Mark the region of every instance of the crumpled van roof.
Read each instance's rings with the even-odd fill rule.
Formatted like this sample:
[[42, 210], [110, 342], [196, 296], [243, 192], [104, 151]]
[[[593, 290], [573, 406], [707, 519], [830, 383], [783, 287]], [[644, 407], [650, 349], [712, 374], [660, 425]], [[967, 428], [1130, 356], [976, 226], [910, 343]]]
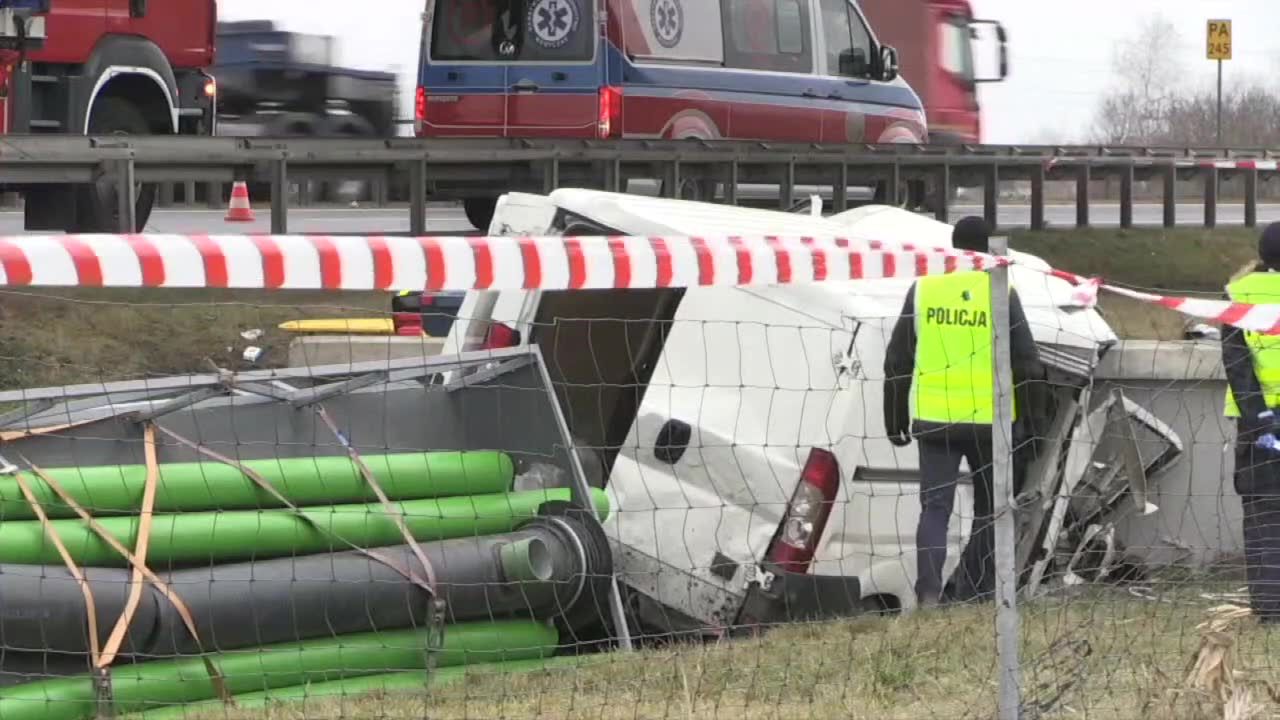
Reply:
[[[639, 235], [843, 235], [855, 239], [878, 240], [887, 243], [907, 243], [930, 247], [950, 247], [952, 226], [912, 212], [889, 206], [866, 206], [828, 217], [817, 217], [804, 213], [793, 213], [580, 189], [559, 189], [548, 196], [554, 205], [621, 233]], [[1017, 263], [1010, 274], [1038, 342], [1086, 351], [1118, 341], [1113, 331], [1096, 310], [1076, 307], [1072, 300], [1072, 286], [1065, 280], [1044, 274], [1050, 267], [1041, 258], [1023, 253], [1009, 253]], [[847, 297], [852, 293], [868, 317], [894, 317], [899, 313], [905, 288], [913, 281], [909, 280], [876, 280], [830, 286], [832, 292]]]

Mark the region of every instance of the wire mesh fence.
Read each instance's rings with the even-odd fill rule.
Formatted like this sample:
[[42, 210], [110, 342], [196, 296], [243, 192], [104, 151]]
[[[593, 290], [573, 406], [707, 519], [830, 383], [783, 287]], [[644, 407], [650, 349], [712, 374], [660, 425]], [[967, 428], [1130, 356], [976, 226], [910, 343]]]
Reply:
[[[18, 718], [183, 717], [989, 718], [999, 712], [1001, 677], [1017, 669], [1017, 717], [1268, 717], [1277, 713], [1275, 633], [1250, 610], [1241, 498], [1236, 489], [1236, 425], [1223, 416], [1224, 377], [1216, 338], [1122, 341], [1109, 330], [1107, 310], [1071, 305], [1068, 281], [1015, 265], [1009, 338], [1012, 397], [1002, 397], [999, 373], [976, 373], [997, 350], [950, 335], [934, 348], [982, 407], [1015, 406], [1010, 431], [908, 424], [919, 419], [930, 306], [907, 279], [840, 285], [498, 293], [399, 299], [382, 294], [143, 292], [5, 294], [0, 352], [0, 458], [0, 716]], [[1012, 572], [997, 576], [995, 523], [1000, 517], [991, 447], [1007, 444], [1013, 527]], [[1000, 583], [1017, 585], [1015, 662], [997, 645]], [[936, 317], [977, 333], [992, 317]], [[942, 558], [935, 599], [920, 580]], [[1265, 487], [1250, 494], [1253, 510], [1271, 497]], [[1260, 510], [1249, 527], [1276, 527]]]

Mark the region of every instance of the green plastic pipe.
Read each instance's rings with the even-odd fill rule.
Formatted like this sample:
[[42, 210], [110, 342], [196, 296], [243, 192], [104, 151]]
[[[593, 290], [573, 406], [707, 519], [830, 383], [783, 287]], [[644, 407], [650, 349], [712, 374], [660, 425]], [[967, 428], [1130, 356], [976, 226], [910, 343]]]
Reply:
[[[425, 629], [344, 636], [220, 654], [214, 657], [231, 695], [235, 695], [385, 673], [389, 670], [424, 670], [427, 657]], [[498, 621], [447, 626], [442, 650], [436, 655], [437, 668], [548, 657], [556, 650], [559, 635], [554, 628], [532, 621]], [[193, 658], [177, 661], [149, 662], [112, 670], [112, 689], [116, 714], [139, 712], [162, 705], [185, 704], [215, 699], [217, 695], [201, 660]], [[0, 690], [0, 717], [4, 720], [85, 720], [94, 716], [96, 695], [90, 676], [75, 676], [19, 685]]]
[[[327, 532], [319, 532], [289, 510], [234, 511], [154, 515], [148, 559], [151, 564], [216, 563], [346, 550], [350, 547], [334, 539], [332, 533], [357, 546], [367, 548], [403, 544], [403, 536], [379, 503], [303, 508], [303, 513], [316, 521]], [[547, 501], [567, 501], [572, 496], [567, 488], [451, 498], [416, 500], [392, 503], [403, 512], [406, 525], [417, 540], [428, 541], [506, 533], [537, 513], [538, 507]], [[38, 521], [0, 522], [0, 563], [37, 565], [63, 562]], [[82, 566], [123, 567], [126, 561], [79, 519], [54, 521], [49, 524], [60, 537], [74, 560]], [[137, 517], [101, 518], [100, 525], [127, 547], [136, 546]], [[592, 489], [603, 522], [608, 516], [608, 499], [603, 491]]]
[[[414, 499], [504, 492], [510, 488], [515, 471], [511, 460], [504, 452], [435, 452], [361, 456], [391, 499]], [[158, 511], [183, 511], [275, 508], [281, 504], [233, 466], [216, 462], [161, 464], [155, 506]], [[285, 497], [300, 506], [373, 501], [377, 498], [349, 457], [342, 456], [252, 460], [242, 463], [274, 485]], [[147, 471], [144, 465], [40, 468], [66, 490], [76, 502], [96, 516], [137, 512], [141, 504]], [[0, 477], [0, 521], [27, 520], [36, 518], [13, 477]], [[72, 518], [76, 515], [35, 473], [21, 473], [51, 518]]]
[[[529, 660], [513, 660], [494, 663], [440, 668], [430, 672], [414, 671], [391, 673], [287, 687], [235, 696], [236, 709], [245, 710], [263, 708], [272, 703], [314, 701], [326, 698], [342, 698], [353, 700], [360, 696], [375, 693], [423, 694], [427, 689], [438, 689], [463, 680], [474, 679], [480, 676], [530, 672], [580, 666], [583, 660], [572, 655]], [[224, 707], [220, 699], [191, 704], [170, 706], [143, 712], [138, 716], [144, 720], [184, 720], [196, 714], [207, 713], [215, 715]]]

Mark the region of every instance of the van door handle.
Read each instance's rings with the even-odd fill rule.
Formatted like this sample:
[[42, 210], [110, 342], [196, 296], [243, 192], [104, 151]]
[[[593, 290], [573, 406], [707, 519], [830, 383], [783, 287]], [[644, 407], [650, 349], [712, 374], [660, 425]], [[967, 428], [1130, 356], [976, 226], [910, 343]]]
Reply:
[[568, 74], [561, 71], [557, 71], [552, 74], [553, 81], [560, 82], [565, 82], [568, 78]]
[[537, 92], [539, 90], [539, 86], [531, 80], [523, 79], [512, 85], [511, 89], [516, 92], [527, 93]]

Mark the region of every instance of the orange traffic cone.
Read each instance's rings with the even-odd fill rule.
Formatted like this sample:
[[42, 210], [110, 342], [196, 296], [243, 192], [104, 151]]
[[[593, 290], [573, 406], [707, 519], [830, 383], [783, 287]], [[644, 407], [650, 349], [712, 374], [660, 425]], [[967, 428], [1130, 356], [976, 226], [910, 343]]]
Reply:
[[255, 216], [251, 206], [247, 185], [245, 181], [236, 181], [233, 185], [228, 212], [225, 218], [225, 222], [251, 222], [255, 220]]

